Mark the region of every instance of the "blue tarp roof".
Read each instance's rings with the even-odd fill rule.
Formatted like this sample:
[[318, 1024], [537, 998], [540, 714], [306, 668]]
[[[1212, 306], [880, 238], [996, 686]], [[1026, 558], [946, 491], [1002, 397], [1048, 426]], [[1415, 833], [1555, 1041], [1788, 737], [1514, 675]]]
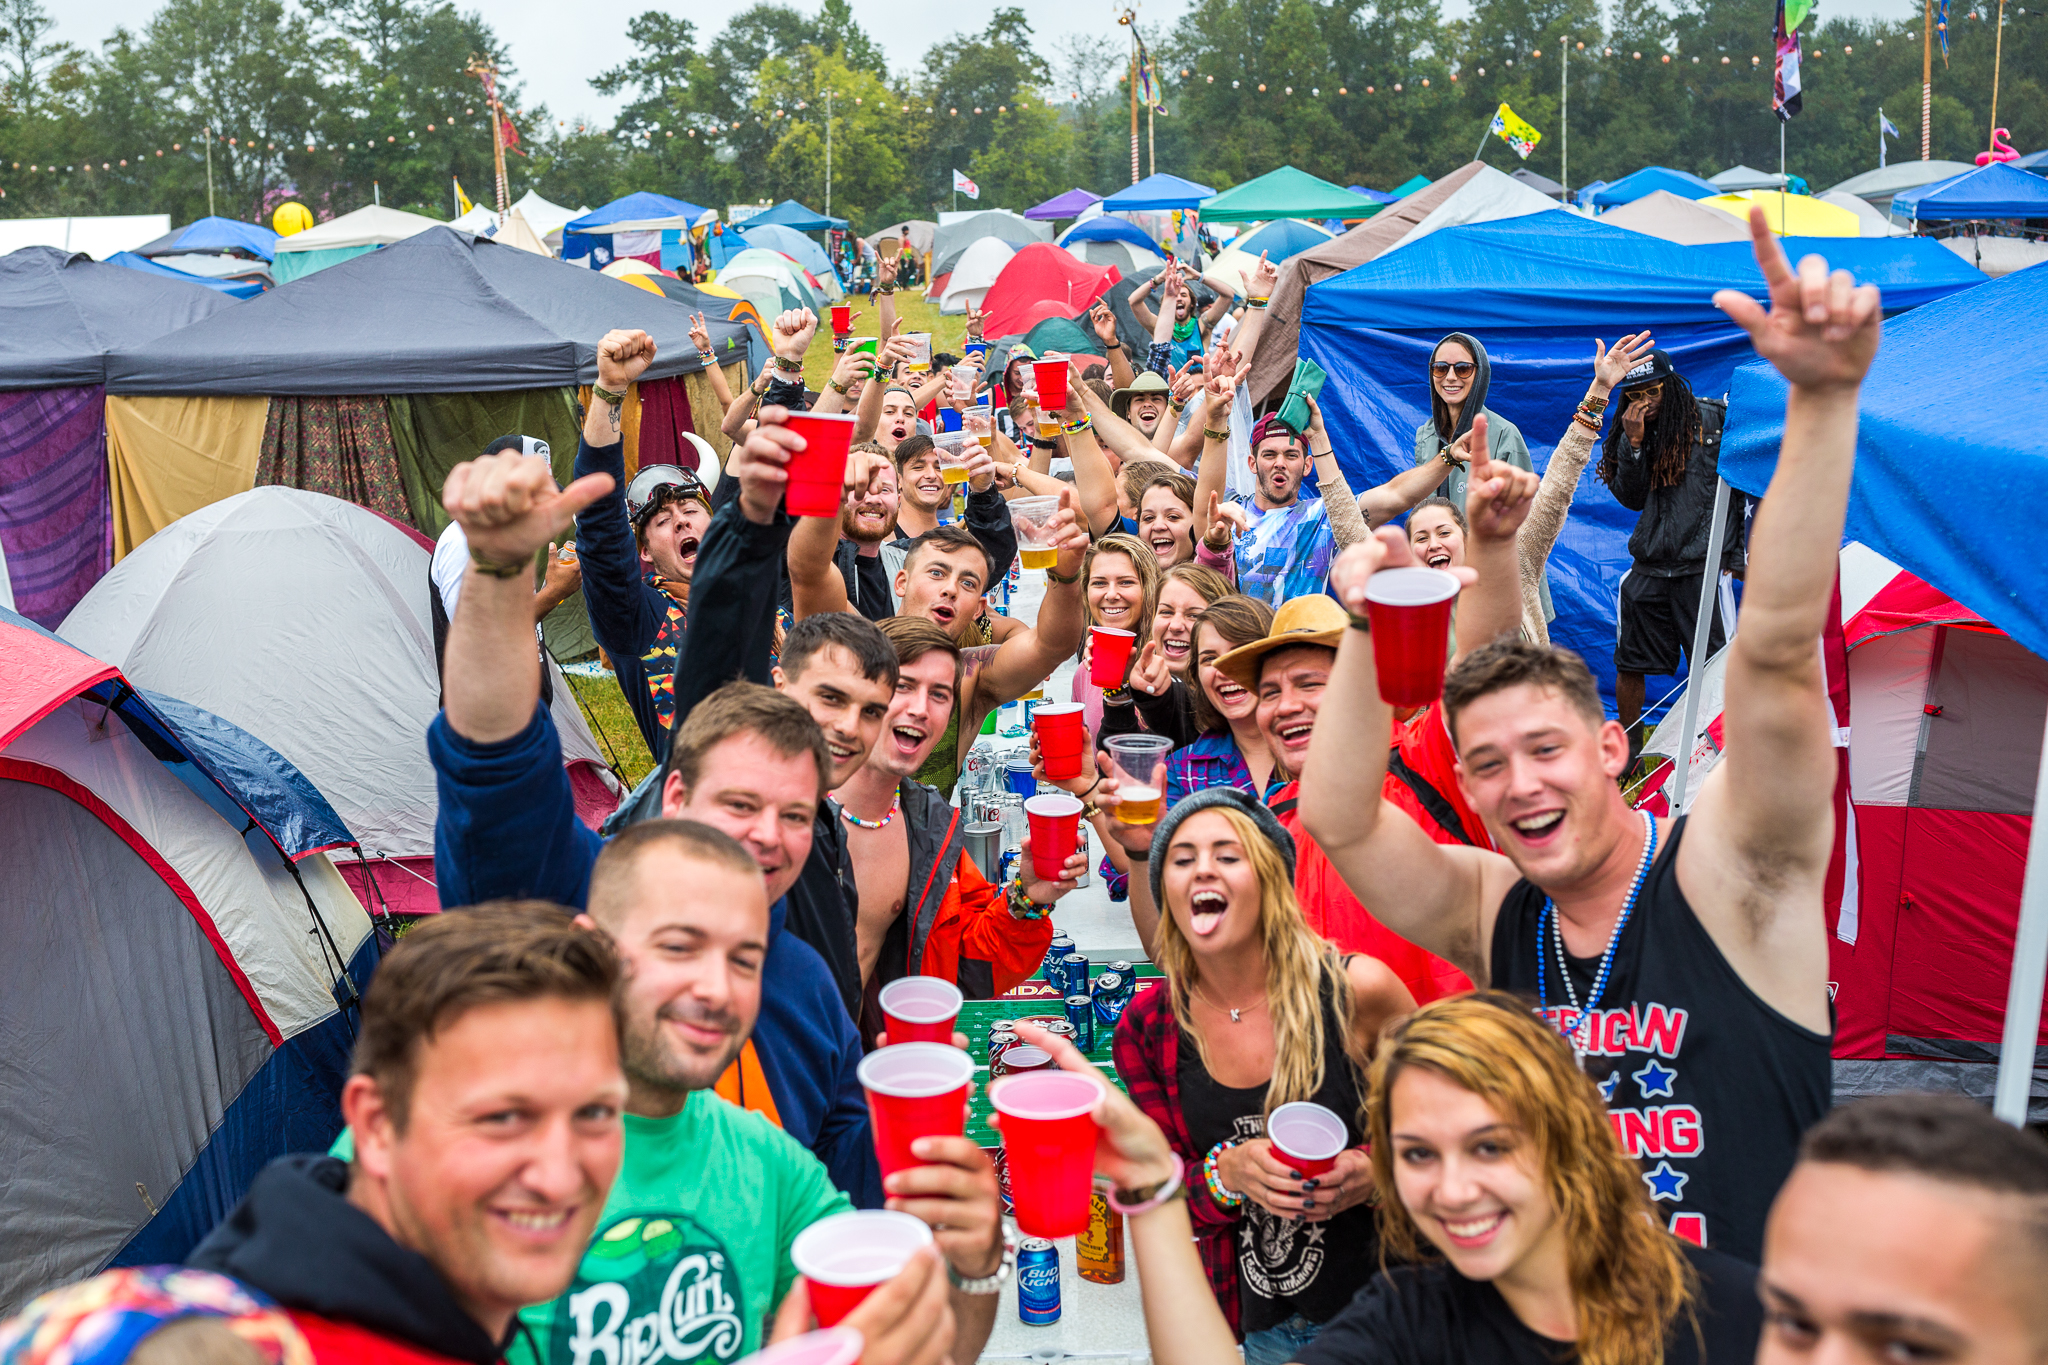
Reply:
[[1352, 192], [1372, 202], [1384, 205], [1395, 202], [1400, 196], [1395, 194], [1377, 191], [1361, 185], [1354, 184], [1346, 187]]
[[1124, 241], [1158, 253], [1158, 242], [1128, 220], [1104, 215], [1076, 223], [1059, 236], [1057, 243], [1062, 246], [1089, 241]]
[[1721, 194], [1720, 189], [1701, 177], [1669, 168], [1653, 166], [1645, 168], [1605, 185], [1592, 195], [1588, 202], [1601, 207], [1609, 207], [1633, 202], [1657, 190], [1663, 190], [1693, 200]]
[[1234, 240], [1232, 245], [1255, 255], [1266, 251], [1270, 260], [1277, 263], [1310, 248], [1331, 241], [1332, 234], [1328, 231], [1297, 219], [1279, 219], [1260, 226]]
[[819, 213], [792, 199], [786, 199], [761, 214], [748, 218], [735, 225], [743, 233], [760, 226], [779, 225], [801, 232], [812, 232], [830, 229], [846, 229], [849, 225], [848, 220]]
[[136, 249], [135, 254], [146, 257], [193, 253], [217, 253], [238, 250], [268, 261], [273, 260], [279, 235], [266, 226], [210, 215], [177, 229]]
[[[1470, 331], [1488, 347], [1493, 371], [1487, 407], [1518, 425], [1540, 470], [1590, 380], [1594, 337], [1608, 341], [1648, 326], [1701, 397], [1723, 394], [1736, 365], [1752, 356], [1746, 336], [1710, 302], [1715, 290], [1732, 287], [1762, 298], [1762, 277], [1742, 243], [1727, 248], [1679, 246], [1558, 210], [1489, 224], [1449, 228], [1309, 288], [1304, 306], [1301, 351], [1329, 374], [1324, 414], [1355, 492], [1379, 483], [1412, 463], [1415, 430], [1429, 415], [1426, 359], [1437, 340], [1452, 329]], [[1550, 581], [1558, 616], [1552, 638], [1582, 653], [1610, 691], [1618, 579], [1629, 564], [1626, 542], [1636, 520], [1594, 477], [1582, 480], [1567, 525], [1551, 558]], [[1885, 288], [1888, 309], [1930, 302], [1983, 279], [1936, 242], [1905, 239], [1793, 239], [1785, 243], [1794, 260], [1815, 250]]]
[[[2048, 456], [2025, 418], [2048, 401], [2048, 346], [2000, 344], [1997, 365], [1984, 365], [1986, 340], [2038, 337], [2048, 328], [2048, 269], [2026, 269], [1886, 323], [1881, 347], [1861, 393], [1856, 464], [1845, 534], [1876, 550], [2000, 627], [2031, 652], [2048, 657], [2048, 591], [2044, 591], [2039, 491], [2048, 487]], [[1773, 368], [1758, 362], [1737, 371], [1721, 467], [1731, 484], [1755, 494], [1768, 486], [1782, 437], [1786, 384]]]
[[563, 228], [562, 260], [575, 260], [589, 255], [600, 246], [609, 250], [609, 239], [601, 234], [592, 234], [578, 230], [621, 222], [680, 217], [694, 221], [712, 211], [686, 201], [642, 190], [622, 197], [569, 222]]
[[1212, 188], [1166, 173], [1155, 173], [1104, 199], [1104, 212], [1155, 211], [1178, 209], [1194, 209], [1216, 193]]
[[2048, 218], [2048, 179], [2004, 164], [1992, 163], [1944, 180], [1896, 194], [1891, 201], [1891, 213], [1895, 221], [1975, 219]]
[[235, 299], [247, 299], [263, 292], [263, 286], [260, 280], [237, 280], [217, 279], [191, 274], [162, 265], [135, 252], [123, 251], [107, 257], [105, 263], [124, 267], [147, 274], [199, 284]]

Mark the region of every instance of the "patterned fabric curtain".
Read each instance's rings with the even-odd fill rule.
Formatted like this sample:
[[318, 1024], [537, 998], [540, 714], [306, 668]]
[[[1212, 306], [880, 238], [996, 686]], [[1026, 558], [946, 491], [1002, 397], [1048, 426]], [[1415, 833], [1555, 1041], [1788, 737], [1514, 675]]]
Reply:
[[639, 427], [638, 462], [642, 465], [670, 464], [695, 471], [700, 462], [696, 447], [684, 439], [683, 432], [694, 432], [692, 407], [683, 376], [672, 376], [638, 384], [641, 407]]
[[16, 610], [45, 628], [56, 629], [69, 610], [112, 565], [112, 520], [107, 478], [103, 387], [86, 387], [0, 393], [0, 544]]
[[394, 439], [383, 398], [374, 396], [273, 397], [271, 400], [255, 480], [257, 486], [283, 485], [328, 494], [404, 522], [411, 520]]

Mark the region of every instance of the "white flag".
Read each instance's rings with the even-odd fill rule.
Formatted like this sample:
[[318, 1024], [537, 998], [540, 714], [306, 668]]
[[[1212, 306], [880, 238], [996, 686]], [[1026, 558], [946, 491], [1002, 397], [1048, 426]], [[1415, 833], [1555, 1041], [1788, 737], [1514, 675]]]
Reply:
[[970, 198], [978, 200], [979, 194], [978, 185], [963, 173], [955, 169], [953, 173], [953, 190], [957, 193], [964, 194]]

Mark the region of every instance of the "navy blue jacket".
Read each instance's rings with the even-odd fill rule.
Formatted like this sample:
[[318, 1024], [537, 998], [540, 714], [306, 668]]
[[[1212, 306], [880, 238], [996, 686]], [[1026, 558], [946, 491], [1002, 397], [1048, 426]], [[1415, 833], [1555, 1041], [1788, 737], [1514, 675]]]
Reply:
[[672, 604], [670, 597], [648, 580], [626, 509], [623, 442], [595, 448], [579, 436], [574, 477], [600, 472], [612, 474], [616, 487], [580, 512], [576, 519], [577, 553], [581, 564], [584, 599], [595, 639], [611, 660], [621, 691], [657, 764], [665, 757], [669, 739], [649, 687], [650, 673], [664, 689], [676, 663], [674, 640], [656, 654], [658, 638]]

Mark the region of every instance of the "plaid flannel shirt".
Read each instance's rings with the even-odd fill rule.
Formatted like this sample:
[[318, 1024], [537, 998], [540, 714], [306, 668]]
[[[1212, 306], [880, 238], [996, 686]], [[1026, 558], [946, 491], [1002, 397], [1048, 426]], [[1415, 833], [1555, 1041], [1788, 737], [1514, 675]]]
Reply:
[[[1189, 744], [1173, 751], [1167, 758], [1167, 783], [1163, 809], [1170, 810], [1175, 803], [1193, 792], [1217, 786], [1231, 786], [1251, 794], [1256, 784], [1229, 729], [1208, 732]], [[1128, 898], [1128, 874], [1117, 870], [1105, 852], [1099, 867], [1111, 902], [1122, 902]], [[1287, 780], [1276, 767], [1269, 778], [1263, 801], [1286, 784]]]

